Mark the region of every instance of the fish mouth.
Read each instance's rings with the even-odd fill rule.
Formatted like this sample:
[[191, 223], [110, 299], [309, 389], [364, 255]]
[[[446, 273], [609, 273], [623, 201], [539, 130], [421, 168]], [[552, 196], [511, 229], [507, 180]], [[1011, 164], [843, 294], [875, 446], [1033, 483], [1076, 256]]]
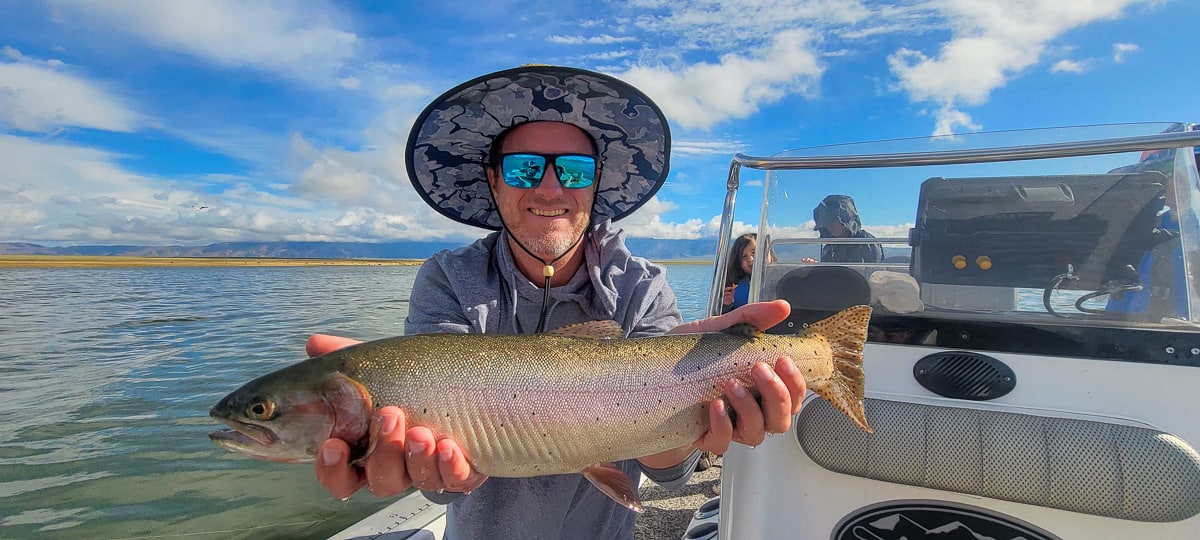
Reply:
[[247, 448], [256, 446], [269, 447], [278, 441], [279, 437], [270, 429], [256, 425], [225, 418], [217, 418], [232, 428], [215, 431], [209, 434], [210, 439], [222, 446], [234, 448]]

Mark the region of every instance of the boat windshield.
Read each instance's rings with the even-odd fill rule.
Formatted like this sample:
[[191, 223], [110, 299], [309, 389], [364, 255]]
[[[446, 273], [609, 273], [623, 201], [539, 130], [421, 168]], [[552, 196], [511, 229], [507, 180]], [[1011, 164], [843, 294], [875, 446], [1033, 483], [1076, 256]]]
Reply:
[[[1200, 297], [1195, 276], [1200, 269], [1200, 190], [1196, 153], [1200, 132], [1190, 124], [1126, 124], [1075, 128], [996, 132], [808, 148], [762, 158], [738, 155], [729, 174], [732, 191], [743, 168], [765, 170], [757, 260], [750, 286], [751, 299], [787, 299], [793, 306], [792, 318], [771, 331], [791, 332], [849, 305], [868, 302], [874, 307], [870, 340], [883, 343], [1194, 365], [1200, 365]], [[715, 286], [711, 304], [716, 311], [721, 291]], [[729, 234], [725, 233], [720, 264], [727, 255]], [[726, 203], [727, 232], [733, 196]]]

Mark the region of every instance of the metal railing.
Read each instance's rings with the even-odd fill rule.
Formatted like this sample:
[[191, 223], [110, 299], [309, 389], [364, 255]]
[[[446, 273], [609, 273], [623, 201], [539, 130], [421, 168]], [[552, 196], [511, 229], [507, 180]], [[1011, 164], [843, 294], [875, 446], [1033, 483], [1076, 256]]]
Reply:
[[1070, 142], [926, 152], [909, 152], [831, 156], [793, 156], [759, 157], [738, 153], [732, 159], [726, 184], [727, 190], [720, 226], [712, 286], [710, 290], [709, 314], [721, 313], [721, 292], [724, 285], [737, 191], [740, 185], [740, 172], [743, 167], [766, 171], [871, 168], [971, 164], [1072, 157], [1195, 147], [1200, 146], [1200, 131], [1194, 130], [1195, 126], [1180, 124], [1185, 131], [1162, 133], [1140, 136]]

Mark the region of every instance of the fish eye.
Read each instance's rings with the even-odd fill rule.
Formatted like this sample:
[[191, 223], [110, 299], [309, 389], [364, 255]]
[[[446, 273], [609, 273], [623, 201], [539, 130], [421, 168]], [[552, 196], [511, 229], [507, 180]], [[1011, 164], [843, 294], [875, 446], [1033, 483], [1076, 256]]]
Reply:
[[246, 416], [255, 420], [268, 420], [273, 417], [275, 410], [275, 404], [271, 399], [264, 397], [255, 397], [247, 404], [246, 411]]

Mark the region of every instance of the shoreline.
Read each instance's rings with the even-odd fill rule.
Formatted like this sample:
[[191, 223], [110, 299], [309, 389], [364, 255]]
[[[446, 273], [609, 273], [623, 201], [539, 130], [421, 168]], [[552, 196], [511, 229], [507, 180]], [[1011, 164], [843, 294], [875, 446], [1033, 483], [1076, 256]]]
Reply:
[[[0, 255], [0, 269], [9, 268], [120, 268], [143, 267], [276, 267], [321, 266], [420, 266], [426, 259], [381, 259], [305, 258], [241, 257], [174, 257], [47, 255], [10, 255]], [[664, 265], [704, 265], [712, 262], [697, 260], [652, 261]]]

